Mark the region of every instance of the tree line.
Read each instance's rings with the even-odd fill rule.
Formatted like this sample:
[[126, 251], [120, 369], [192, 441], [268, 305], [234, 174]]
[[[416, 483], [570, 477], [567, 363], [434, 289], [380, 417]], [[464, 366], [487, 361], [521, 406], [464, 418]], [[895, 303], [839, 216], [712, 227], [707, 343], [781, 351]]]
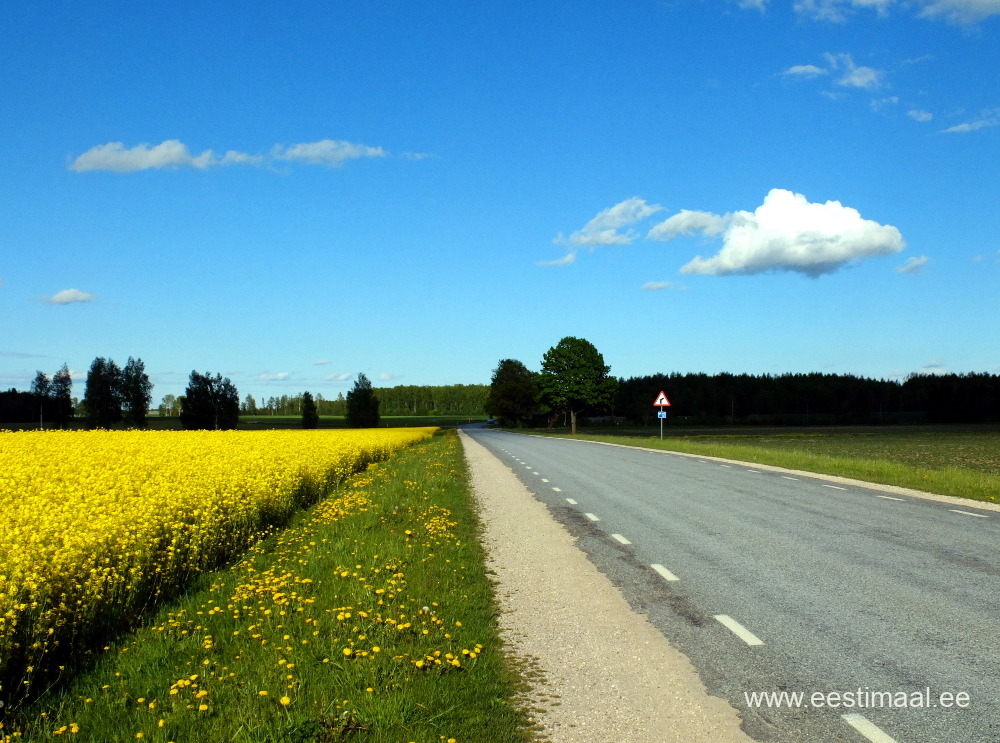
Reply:
[[661, 390], [666, 392], [671, 404], [668, 417], [692, 425], [744, 424], [756, 425], [890, 424], [911, 423], [983, 423], [1000, 421], [1000, 376], [984, 373], [929, 375], [912, 375], [901, 381], [867, 378], [853, 375], [816, 373], [772, 375], [676, 373], [624, 378], [612, 378], [601, 354], [586, 340], [567, 337], [546, 352], [537, 373], [517, 359], [501, 359], [493, 373], [486, 408], [502, 425], [555, 425], [561, 416], [574, 432], [578, 416], [647, 425], [654, 423], [659, 409], [652, 405]]
[[[380, 416], [481, 416], [485, 411], [485, 405], [489, 392], [489, 385], [454, 385], [428, 386], [404, 385], [386, 388], [372, 388], [380, 403]], [[327, 399], [321, 394], [302, 393], [293, 395], [272, 396], [266, 399], [257, 400], [253, 395], [247, 395], [241, 404], [241, 412], [245, 415], [301, 415], [303, 411], [303, 401], [306, 394], [311, 396], [321, 416], [347, 416], [348, 398], [341, 392], [335, 399]], [[165, 398], [160, 407], [164, 415], [177, 414], [168, 412], [173, 409], [174, 400]]]

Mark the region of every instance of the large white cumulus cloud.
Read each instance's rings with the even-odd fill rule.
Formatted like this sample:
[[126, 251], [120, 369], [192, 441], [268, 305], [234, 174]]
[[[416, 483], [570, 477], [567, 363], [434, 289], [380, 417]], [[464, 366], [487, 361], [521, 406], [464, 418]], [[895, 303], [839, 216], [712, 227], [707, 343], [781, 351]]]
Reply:
[[845, 265], [866, 258], [897, 253], [906, 246], [898, 228], [862, 218], [858, 211], [835, 201], [811, 203], [803, 195], [782, 189], [772, 189], [754, 212], [738, 211], [723, 215], [685, 210], [653, 227], [647, 236], [652, 239], [669, 240], [684, 234], [699, 232], [709, 237], [721, 235], [722, 249], [710, 258], [696, 257], [681, 268], [681, 273], [710, 275], [753, 274], [776, 270], [799, 272], [813, 277], [832, 272]]

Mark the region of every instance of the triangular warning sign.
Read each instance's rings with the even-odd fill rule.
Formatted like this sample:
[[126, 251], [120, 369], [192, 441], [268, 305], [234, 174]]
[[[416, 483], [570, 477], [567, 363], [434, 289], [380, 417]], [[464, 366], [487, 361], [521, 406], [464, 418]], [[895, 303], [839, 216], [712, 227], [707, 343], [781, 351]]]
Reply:
[[670, 406], [671, 404], [666, 395], [665, 392], [661, 391], [653, 404], [656, 406]]

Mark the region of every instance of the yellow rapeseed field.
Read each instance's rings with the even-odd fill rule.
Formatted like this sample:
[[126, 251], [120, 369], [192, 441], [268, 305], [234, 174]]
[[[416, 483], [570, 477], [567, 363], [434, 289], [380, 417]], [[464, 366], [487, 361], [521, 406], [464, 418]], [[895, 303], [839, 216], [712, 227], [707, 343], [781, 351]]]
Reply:
[[61, 660], [86, 650], [109, 631], [126, 626], [163, 596], [175, 593], [199, 572], [241, 552], [270, 527], [319, 497], [349, 474], [389, 456], [394, 450], [431, 436], [433, 428], [322, 431], [100, 431], [0, 432], [0, 637], [0, 697], [18, 693], [14, 686], [29, 687], [37, 674], [50, 675]]

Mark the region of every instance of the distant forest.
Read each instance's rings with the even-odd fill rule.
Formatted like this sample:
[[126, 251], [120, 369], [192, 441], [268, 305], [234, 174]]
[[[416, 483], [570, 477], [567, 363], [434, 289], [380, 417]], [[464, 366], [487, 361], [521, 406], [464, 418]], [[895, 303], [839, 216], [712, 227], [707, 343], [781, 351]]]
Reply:
[[1000, 376], [983, 373], [931, 375], [913, 375], [902, 381], [876, 380], [854, 376], [815, 373], [753, 376], [746, 374], [683, 374], [673, 373], [620, 379], [614, 414], [642, 424], [655, 423], [658, 409], [652, 405], [659, 392], [664, 390], [672, 405], [667, 409], [669, 418], [691, 424], [733, 423], [775, 425], [974, 423], [1000, 421]]
[[[375, 396], [379, 401], [379, 415], [384, 416], [468, 416], [481, 417], [485, 415], [485, 405], [489, 390], [489, 385], [458, 385], [426, 386], [407, 385], [374, 389]], [[285, 396], [256, 400], [248, 395], [241, 407], [244, 414], [269, 415], [298, 415], [301, 411], [302, 395]], [[343, 416], [346, 411], [346, 398], [342, 392], [334, 399], [326, 399], [319, 393], [315, 397], [319, 415]]]

